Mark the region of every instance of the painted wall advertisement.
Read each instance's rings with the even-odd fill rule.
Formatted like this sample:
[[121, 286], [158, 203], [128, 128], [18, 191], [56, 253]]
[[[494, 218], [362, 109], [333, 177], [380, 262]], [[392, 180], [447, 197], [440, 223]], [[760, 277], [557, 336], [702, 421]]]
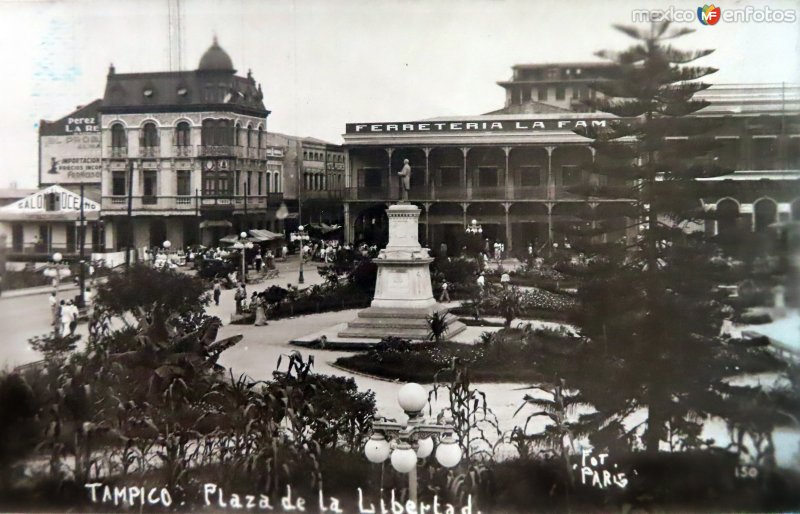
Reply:
[[55, 122], [42, 121], [40, 128], [40, 183], [47, 184], [99, 183], [101, 179], [101, 137], [99, 127], [99, 116], [95, 102]]

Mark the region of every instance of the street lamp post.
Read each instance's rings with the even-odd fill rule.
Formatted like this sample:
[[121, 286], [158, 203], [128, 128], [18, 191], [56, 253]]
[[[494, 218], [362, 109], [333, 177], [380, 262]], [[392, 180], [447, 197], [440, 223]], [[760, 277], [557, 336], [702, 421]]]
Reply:
[[[473, 236], [469, 239], [472, 241], [477, 241], [477, 243], [472, 243], [476, 245], [476, 251], [478, 256], [480, 256], [480, 247], [481, 237], [483, 232], [482, 227], [477, 221], [476, 219], [472, 219], [470, 224], [465, 228], [465, 233], [469, 236]], [[480, 265], [480, 257], [478, 257], [478, 261]]]
[[246, 283], [246, 263], [245, 258], [246, 254], [246, 250], [251, 249], [254, 247], [253, 243], [247, 239], [247, 232], [244, 231], [240, 233], [240, 239], [232, 247], [240, 250], [241, 254], [241, 279], [242, 283]]
[[382, 463], [389, 457], [393, 468], [399, 472], [409, 474], [409, 498], [412, 502], [417, 503], [417, 459], [427, 457], [433, 452], [434, 446], [433, 435], [440, 435], [435, 455], [437, 460], [443, 467], [452, 468], [460, 462], [462, 455], [461, 448], [453, 436], [454, 428], [451, 424], [439, 424], [429, 423], [422, 413], [428, 402], [428, 395], [423, 387], [415, 383], [409, 383], [400, 388], [397, 401], [408, 417], [407, 424], [384, 421], [373, 423], [373, 433], [365, 446], [365, 455], [372, 463]]
[[160, 244], [164, 249], [164, 253], [166, 256], [167, 265], [167, 269], [170, 269], [169, 262], [169, 249], [172, 248], [172, 241], [171, 243], [169, 239]]
[[308, 241], [309, 237], [303, 225], [299, 225], [297, 231], [291, 234], [290, 239], [292, 241], [299, 241], [300, 245], [300, 260], [299, 271], [298, 284], [304, 284], [304, 272], [303, 268], [304, 254], [304, 241]]
[[52, 277], [53, 279], [54, 292], [57, 296], [62, 275], [65, 277], [70, 275], [69, 270], [67, 269], [63, 269], [61, 263], [63, 256], [60, 252], [56, 252], [51, 257], [52, 264], [50, 264], [48, 268], [44, 270], [44, 275], [48, 277]]
[[60, 263], [63, 257], [60, 252], [57, 252], [52, 255], [52, 259], [55, 264], [53, 268], [54, 270], [54, 289], [57, 297], [60, 283], [60, 273], [61, 275]]

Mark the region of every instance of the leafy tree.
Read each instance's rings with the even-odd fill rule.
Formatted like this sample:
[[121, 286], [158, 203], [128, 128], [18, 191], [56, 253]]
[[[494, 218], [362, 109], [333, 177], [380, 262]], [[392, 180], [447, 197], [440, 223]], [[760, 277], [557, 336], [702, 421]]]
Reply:
[[[735, 399], [724, 386], [726, 378], [742, 370], [736, 358], [756, 348], [732, 348], [718, 336], [725, 310], [714, 292], [727, 268], [712, 257], [716, 250], [692, 224], [702, 219], [696, 178], [727, 172], [714, 165], [713, 154], [718, 145], [713, 136], [716, 122], [688, 116], [709, 105], [692, 97], [709, 86], [695, 80], [715, 72], [714, 68], [685, 66], [710, 54], [712, 50], [682, 51], [670, 45], [671, 40], [693, 31], [685, 28], [671, 30], [667, 22], [652, 24], [649, 29], [619, 26], [615, 27], [637, 41], [626, 51], [597, 53], [615, 63], [615, 77], [592, 86], [604, 95], [588, 102], [598, 110], [618, 116], [608, 127], [580, 131], [591, 139], [597, 155], [591, 171], [607, 178], [603, 187], [591, 186], [583, 194], [628, 199], [618, 203], [617, 219], [623, 215], [637, 236], [625, 240], [619, 237], [619, 225], [602, 218], [572, 228], [578, 236], [572, 250], [589, 253], [578, 295], [582, 305], [575, 318], [588, 340], [580, 356], [579, 388], [598, 411], [581, 418], [595, 429], [595, 443], [639, 439], [648, 452], [658, 451], [660, 444], [676, 437], [697, 445], [704, 415], [731, 413], [721, 407]], [[643, 423], [631, 427], [622, 422], [639, 409], [648, 411]], [[600, 234], [609, 234], [609, 244], [598, 241]], [[678, 134], [688, 139], [670, 139]]]
[[167, 320], [185, 316], [195, 313], [201, 313], [210, 300], [206, 285], [202, 280], [173, 270], [155, 269], [145, 265], [136, 265], [123, 273], [110, 275], [108, 281], [99, 287], [95, 302], [99, 311], [109, 315], [116, 316], [125, 321], [128, 315], [132, 315], [139, 323], [145, 322], [151, 327], [151, 334], [157, 339], [167, 339]]

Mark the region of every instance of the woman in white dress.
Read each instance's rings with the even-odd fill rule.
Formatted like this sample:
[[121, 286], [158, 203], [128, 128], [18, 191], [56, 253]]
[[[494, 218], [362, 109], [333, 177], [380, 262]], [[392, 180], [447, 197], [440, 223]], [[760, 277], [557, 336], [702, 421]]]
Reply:
[[264, 296], [260, 294], [254, 298], [252, 304], [255, 310], [255, 326], [262, 326], [267, 325], [266, 306], [266, 302]]

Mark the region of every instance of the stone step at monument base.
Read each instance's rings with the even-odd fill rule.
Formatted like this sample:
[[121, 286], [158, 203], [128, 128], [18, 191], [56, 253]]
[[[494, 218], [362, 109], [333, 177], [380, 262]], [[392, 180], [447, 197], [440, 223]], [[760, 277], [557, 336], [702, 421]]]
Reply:
[[439, 306], [429, 309], [396, 309], [376, 308], [372, 307], [358, 313], [358, 318], [348, 323], [347, 328], [339, 333], [338, 337], [357, 338], [381, 338], [389, 335], [404, 338], [416, 340], [427, 340], [430, 333], [426, 317], [435, 311], [444, 314], [449, 328], [443, 338], [448, 339], [465, 330], [466, 326], [454, 316], [447, 313], [447, 308]]

